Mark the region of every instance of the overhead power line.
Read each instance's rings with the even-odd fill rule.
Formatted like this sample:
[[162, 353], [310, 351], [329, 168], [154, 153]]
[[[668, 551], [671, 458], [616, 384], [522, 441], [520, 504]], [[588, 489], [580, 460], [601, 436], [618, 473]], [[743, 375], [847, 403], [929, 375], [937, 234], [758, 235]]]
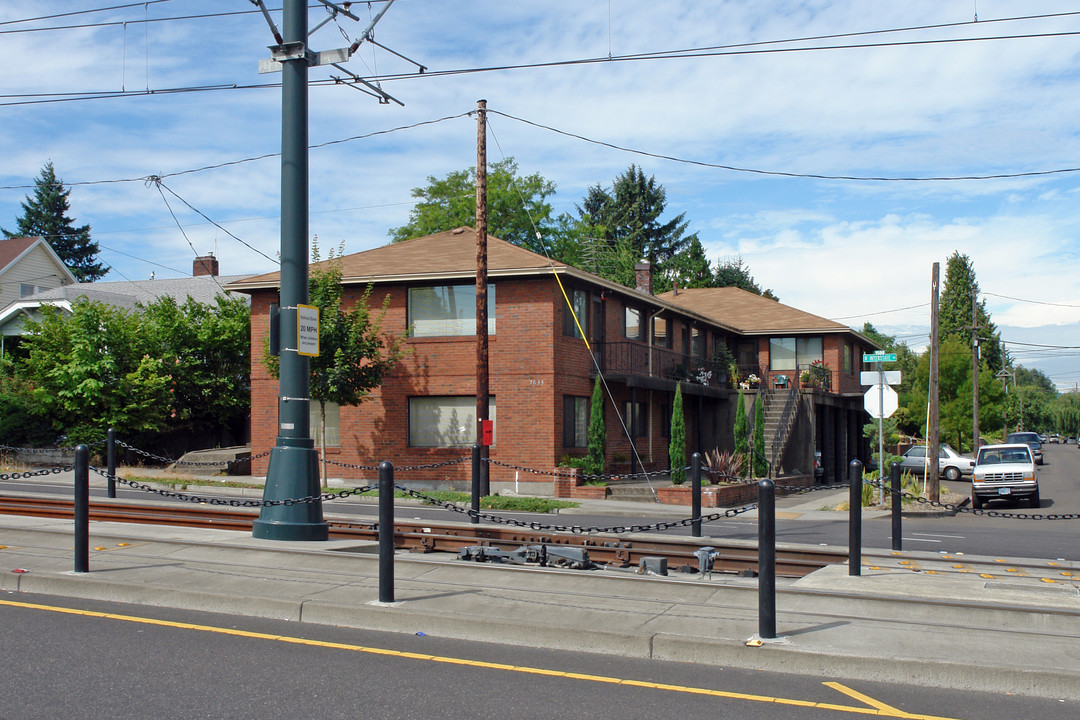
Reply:
[[599, 140], [507, 114], [489, 108], [489, 112], [525, 124], [578, 140], [628, 153], [684, 164], [743, 173], [793, 178], [868, 182], [915, 182], [938, 181], [969, 181], [1019, 178], [1080, 172], [1080, 167], [1072, 167], [1049, 170], [978, 175], [948, 176], [876, 176], [834, 175], [818, 173], [802, 173], [744, 167], [696, 160], [631, 148]]

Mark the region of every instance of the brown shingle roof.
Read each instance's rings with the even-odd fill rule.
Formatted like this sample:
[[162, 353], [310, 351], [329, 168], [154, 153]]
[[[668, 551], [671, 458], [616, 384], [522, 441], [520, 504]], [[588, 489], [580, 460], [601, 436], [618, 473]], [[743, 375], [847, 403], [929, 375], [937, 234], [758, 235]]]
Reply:
[[724, 287], [717, 288], [680, 289], [677, 294], [670, 292], [656, 296], [665, 301], [732, 326], [744, 334], [831, 332], [843, 331], [851, 332], [850, 328], [840, 323], [788, 306], [739, 288]]
[[0, 270], [4, 270], [9, 265], [31, 246], [42, 239], [38, 237], [33, 237], [27, 238], [15, 238], [0, 240]]
[[[384, 282], [427, 278], [475, 277], [477, 264], [475, 231], [469, 227], [464, 227], [344, 256], [340, 259], [344, 283], [354, 283], [375, 280]], [[553, 268], [568, 269], [566, 264], [549, 260], [543, 256], [489, 235], [488, 240], [488, 274], [494, 276], [549, 271]], [[280, 281], [280, 272], [271, 272], [234, 283], [230, 289], [253, 289], [259, 287], [276, 287]]]

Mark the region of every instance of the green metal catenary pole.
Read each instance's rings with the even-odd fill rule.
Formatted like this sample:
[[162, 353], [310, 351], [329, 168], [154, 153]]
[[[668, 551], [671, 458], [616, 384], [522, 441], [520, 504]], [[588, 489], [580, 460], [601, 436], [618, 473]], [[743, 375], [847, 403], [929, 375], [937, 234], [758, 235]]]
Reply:
[[[318, 459], [310, 433], [309, 364], [307, 358], [297, 352], [297, 307], [308, 302], [308, 114], [307, 3], [303, 0], [285, 0], [283, 10], [283, 43], [280, 49], [282, 69], [281, 260], [281, 343], [277, 441], [271, 452], [263, 499], [279, 501], [319, 495]], [[326, 540], [329, 526], [323, 519], [321, 500], [310, 503], [264, 506], [253, 527], [253, 537], [277, 540]]]

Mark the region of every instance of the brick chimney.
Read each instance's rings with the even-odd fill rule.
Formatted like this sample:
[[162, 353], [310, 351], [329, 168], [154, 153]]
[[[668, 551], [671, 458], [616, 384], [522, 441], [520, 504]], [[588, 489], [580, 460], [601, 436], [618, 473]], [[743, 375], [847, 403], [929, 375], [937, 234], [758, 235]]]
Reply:
[[652, 296], [652, 268], [651, 263], [647, 260], [643, 260], [635, 264], [636, 290]]
[[211, 275], [215, 277], [219, 275], [219, 263], [212, 253], [208, 255], [196, 257], [193, 264], [193, 276], [195, 277]]

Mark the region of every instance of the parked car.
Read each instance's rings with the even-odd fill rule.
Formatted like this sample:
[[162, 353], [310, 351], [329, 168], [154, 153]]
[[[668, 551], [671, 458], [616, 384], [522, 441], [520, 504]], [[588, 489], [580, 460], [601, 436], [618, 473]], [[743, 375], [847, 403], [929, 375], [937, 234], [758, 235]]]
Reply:
[[982, 508], [985, 502], [994, 499], [1027, 499], [1033, 509], [1040, 506], [1040, 498], [1036, 467], [1030, 445], [1018, 444], [991, 445], [980, 448], [972, 480], [972, 507], [976, 509]]
[[[939, 444], [939, 474], [952, 482], [958, 480], [963, 476], [968, 476], [972, 475], [976, 462], [972, 457], [960, 454], [948, 444]], [[902, 470], [918, 475], [923, 475], [927, 466], [926, 445], [918, 445], [912, 447], [902, 455], [901, 464]]]
[[1039, 465], [1043, 465], [1042, 441], [1037, 433], [1033, 432], [1017, 432], [1008, 434], [1005, 442], [1011, 444], [1018, 443], [1022, 443], [1026, 444], [1030, 447], [1035, 463]]

